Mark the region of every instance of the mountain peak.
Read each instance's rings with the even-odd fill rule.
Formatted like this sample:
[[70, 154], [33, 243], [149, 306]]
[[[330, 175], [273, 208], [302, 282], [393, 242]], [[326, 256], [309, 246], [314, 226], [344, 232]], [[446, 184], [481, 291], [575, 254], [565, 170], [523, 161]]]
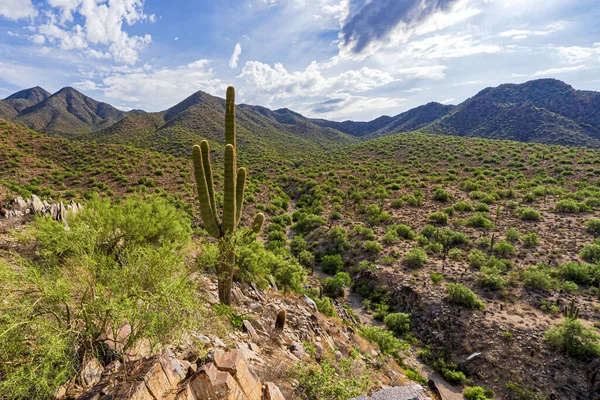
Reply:
[[31, 88], [22, 90], [13, 94], [4, 100], [9, 100], [24, 99], [33, 101], [37, 102], [42, 101], [51, 96], [51, 93], [42, 88], [37, 86]]

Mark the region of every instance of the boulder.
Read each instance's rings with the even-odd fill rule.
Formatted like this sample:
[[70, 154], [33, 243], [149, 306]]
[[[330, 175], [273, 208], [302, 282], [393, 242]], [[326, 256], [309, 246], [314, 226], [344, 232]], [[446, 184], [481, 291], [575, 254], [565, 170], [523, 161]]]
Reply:
[[34, 194], [32, 196], [30, 208], [32, 213], [35, 214], [41, 214], [44, 210], [44, 206], [40, 198]]

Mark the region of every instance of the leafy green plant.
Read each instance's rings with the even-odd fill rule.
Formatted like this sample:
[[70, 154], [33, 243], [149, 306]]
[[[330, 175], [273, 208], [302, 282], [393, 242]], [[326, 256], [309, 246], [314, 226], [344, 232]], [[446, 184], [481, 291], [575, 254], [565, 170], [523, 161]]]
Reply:
[[477, 298], [476, 294], [464, 285], [456, 283], [446, 283], [446, 291], [447, 297], [449, 302], [466, 307], [471, 308], [483, 308], [484, 306], [483, 302]]
[[428, 260], [427, 254], [423, 250], [419, 248], [415, 247], [406, 254], [403, 260], [406, 265], [411, 268], [419, 268], [423, 266]]
[[405, 313], [390, 313], [385, 317], [383, 321], [387, 328], [393, 332], [398, 335], [402, 335], [406, 333], [410, 330], [410, 315]]
[[463, 391], [463, 395], [465, 399], [470, 400], [487, 400], [494, 399], [495, 395], [493, 391], [488, 389], [487, 390], [479, 386], [468, 386]]

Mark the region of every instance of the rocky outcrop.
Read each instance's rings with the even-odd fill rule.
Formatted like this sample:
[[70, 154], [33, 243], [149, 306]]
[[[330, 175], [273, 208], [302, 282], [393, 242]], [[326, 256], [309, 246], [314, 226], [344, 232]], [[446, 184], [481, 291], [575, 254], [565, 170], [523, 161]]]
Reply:
[[84, 209], [81, 204], [73, 201], [66, 205], [62, 201], [53, 203], [52, 199], [42, 201], [39, 197], [34, 194], [29, 200], [24, 200], [21, 196], [0, 205], [0, 218], [8, 219], [20, 217], [27, 215], [50, 215], [54, 220], [64, 222], [66, 225], [68, 215], [76, 213]]
[[143, 400], [147, 399], [184, 400], [283, 400], [284, 398], [277, 386], [269, 381], [263, 386], [259, 378], [250, 367], [242, 352], [238, 350], [216, 350], [212, 355], [212, 360], [197, 369], [187, 362], [168, 355], [141, 360], [135, 364], [129, 374], [124, 374], [122, 368], [114, 368], [114, 363], [106, 368], [101, 381], [92, 387], [90, 391], [79, 397], [78, 400]]

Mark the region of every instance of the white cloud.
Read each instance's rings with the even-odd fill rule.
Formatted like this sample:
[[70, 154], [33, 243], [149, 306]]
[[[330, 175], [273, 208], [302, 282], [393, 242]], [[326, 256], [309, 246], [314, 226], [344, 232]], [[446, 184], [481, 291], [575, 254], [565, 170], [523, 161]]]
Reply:
[[560, 56], [567, 60], [570, 63], [578, 63], [594, 58], [600, 59], [600, 42], [594, 43], [593, 47], [569, 46], [571, 47], [558, 47], [557, 50]]
[[447, 99], [440, 101], [440, 103], [445, 104], [449, 104], [455, 101], [455, 99], [454, 98], [450, 98], [448, 99]]
[[8, 19], [16, 20], [34, 17], [34, 16], [38, 14], [31, 1], [31, 0], [0, 0], [0, 15]]
[[237, 43], [235, 46], [232, 54], [229, 61], [229, 66], [232, 70], [233, 69], [237, 68], [238, 64], [239, 58], [242, 52], [242, 49], [240, 43]]
[[405, 46], [405, 50], [400, 53], [401, 57], [407, 60], [413, 59], [442, 59], [462, 57], [476, 54], [487, 53], [497, 53], [503, 49], [498, 45], [481, 43], [470, 35], [464, 35], [460, 36], [452, 35], [441, 35], [427, 38], [423, 40], [409, 43]]
[[555, 68], [551, 68], [546, 70], [538, 71], [531, 75], [534, 77], [546, 76], [547, 77], [552, 77], [557, 74], [559, 74], [571, 72], [581, 70], [586, 68], [586, 66], [584, 65], [576, 65], [578, 66], [569, 67]]
[[[143, 108], [149, 111], [157, 111], [166, 109], [183, 100], [185, 96], [200, 90], [222, 97], [227, 85], [215, 76], [210, 60], [201, 59], [175, 68], [156, 68], [147, 64], [143, 66], [134, 68], [125, 66], [121, 67], [106, 68], [101, 71], [101, 83], [97, 84], [97, 89], [103, 91], [107, 98], [114, 99], [131, 103], [136, 108]], [[82, 85], [92, 85], [82, 81]]]
[[343, 120], [358, 120], [357, 116], [367, 114], [374, 114], [378, 115], [389, 114], [397, 114], [399, 108], [403, 106], [407, 99], [402, 98], [378, 97], [355, 96], [348, 94], [340, 94], [326, 101], [316, 104], [298, 104], [297, 111], [308, 117], [314, 117], [332, 119], [340, 121]]
[[30, 36], [29, 39], [32, 42], [37, 44], [42, 45], [46, 42], [46, 40], [45, 36], [38, 34], [37, 34]]
[[345, 92], [353, 93], [366, 91], [384, 86], [399, 79], [385, 72], [364, 67], [357, 70], [349, 70], [331, 77], [324, 76], [318, 63], [313, 61], [304, 71], [288, 72], [281, 63], [277, 63], [273, 66], [257, 61], [247, 61], [238, 78], [243, 81], [246, 93], [250, 93], [268, 103], [274, 100], [303, 96], [307, 97], [330, 96]]
[[[143, 11], [143, 0], [112, 0], [107, 3], [90, 0], [48, 0], [49, 4], [60, 12], [60, 25], [56, 21], [56, 16], [52, 11], [47, 18], [47, 21], [38, 28], [38, 34], [43, 35], [51, 43], [58, 42], [61, 49], [68, 50], [87, 50], [91, 56], [105, 58], [107, 53], [117, 62], [128, 64], [135, 64], [139, 58], [139, 52], [145, 48], [151, 41], [151, 35], [130, 36], [123, 28], [123, 24], [132, 25], [140, 21], [155, 21], [155, 15], [146, 15]], [[78, 24], [68, 26], [74, 19], [74, 14], [79, 14], [85, 22], [82, 26]], [[107, 50], [98, 50], [102, 46]]]

